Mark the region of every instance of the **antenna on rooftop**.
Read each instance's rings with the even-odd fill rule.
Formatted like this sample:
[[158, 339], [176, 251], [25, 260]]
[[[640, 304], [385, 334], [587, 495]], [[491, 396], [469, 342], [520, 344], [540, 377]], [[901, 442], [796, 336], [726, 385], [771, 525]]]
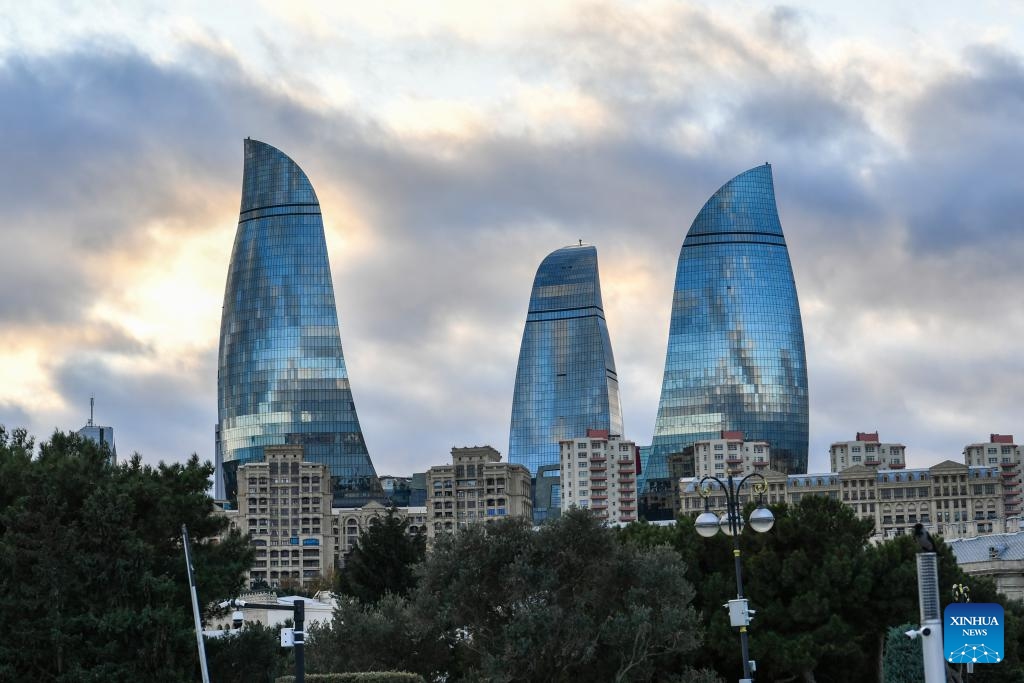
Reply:
[[87, 427], [88, 426], [94, 426], [94, 403], [95, 399], [94, 395], [90, 395], [90, 415]]

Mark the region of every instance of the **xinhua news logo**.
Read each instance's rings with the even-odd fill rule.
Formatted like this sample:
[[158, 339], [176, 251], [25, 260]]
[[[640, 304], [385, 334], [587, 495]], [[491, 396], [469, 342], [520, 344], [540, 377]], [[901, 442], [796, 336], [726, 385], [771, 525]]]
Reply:
[[955, 603], [947, 606], [944, 612], [944, 627], [943, 638], [946, 660], [951, 663], [1000, 663], [1004, 655], [1004, 611], [1002, 606], [992, 603]]

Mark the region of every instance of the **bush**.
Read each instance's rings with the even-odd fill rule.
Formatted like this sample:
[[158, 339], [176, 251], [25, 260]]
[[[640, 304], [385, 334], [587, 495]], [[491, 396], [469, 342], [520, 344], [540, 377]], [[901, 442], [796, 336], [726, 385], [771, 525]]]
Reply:
[[[349, 672], [347, 673], [313, 674], [306, 674], [305, 679], [310, 683], [425, 683], [424, 679], [416, 674], [404, 672]], [[295, 676], [286, 676], [277, 678], [277, 683], [294, 683]]]

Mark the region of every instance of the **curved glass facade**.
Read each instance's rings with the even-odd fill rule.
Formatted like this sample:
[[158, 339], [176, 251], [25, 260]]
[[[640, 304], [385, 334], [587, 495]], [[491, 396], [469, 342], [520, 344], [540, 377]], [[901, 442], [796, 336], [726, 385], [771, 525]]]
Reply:
[[539, 466], [560, 464], [559, 440], [586, 436], [586, 429], [601, 429], [622, 435], [622, 417], [614, 358], [603, 310], [596, 248], [592, 246], [571, 246], [554, 251], [543, 260], [535, 275], [517, 368], [510, 429], [509, 462], [526, 465], [535, 477]]
[[320, 206], [308, 178], [298, 165], [275, 147], [246, 138], [240, 216], [228, 273], [222, 316], [218, 369], [217, 496], [236, 498], [236, 469], [240, 463], [262, 460], [265, 445], [303, 444], [305, 460], [329, 465], [335, 506], [355, 506], [382, 496], [381, 487], [367, 451], [355, 409], [343, 354]]
[[642, 450], [643, 479], [648, 490], [668, 481], [667, 457], [700, 439], [718, 438], [721, 430], [742, 431], [745, 439], [769, 441], [774, 468], [791, 473], [806, 473], [808, 453], [808, 388], [802, 323], [792, 269], [776, 206], [771, 168], [768, 163], [740, 174], [721, 187], [705, 204], [688, 230], [678, 261], [664, 377], [652, 446]]

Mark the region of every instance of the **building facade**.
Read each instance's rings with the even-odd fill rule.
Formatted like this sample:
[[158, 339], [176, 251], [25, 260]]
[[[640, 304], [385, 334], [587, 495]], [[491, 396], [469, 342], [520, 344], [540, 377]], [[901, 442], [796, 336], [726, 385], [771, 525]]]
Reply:
[[808, 395], [806, 362], [801, 317], [791, 263], [776, 206], [771, 166], [766, 164], [740, 174], [721, 187], [702, 208], [690, 227], [681, 249], [677, 269], [663, 383], [652, 445], [642, 450], [642, 490], [675, 489], [669, 478], [668, 457], [700, 440], [714, 439], [723, 431], [741, 431], [750, 439], [770, 443], [776, 469], [793, 473], [806, 472], [808, 443]]
[[[921, 523], [932, 532], [948, 538], [969, 537], [1000, 532], [1006, 528], [1006, 513], [1003, 507], [1002, 482], [998, 467], [971, 467], [951, 461], [945, 461], [930, 468], [887, 470], [857, 464], [837, 473], [788, 475], [770, 470], [763, 473], [769, 487], [763, 501], [768, 504], [782, 502], [797, 505], [805, 496], [824, 496], [843, 502], [860, 518], [874, 521], [876, 539], [911, 533], [915, 524]], [[682, 512], [693, 517], [704, 510], [704, 500], [696, 488], [697, 479], [682, 479], [679, 485]], [[712, 511], [720, 514], [725, 511], [725, 496], [718, 486], [712, 483], [708, 503]], [[742, 504], [752, 500], [752, 483], [748, 480], [740, 496]]]
[[244, 147], [245, 157], [240, 215], [228, 273], [221, 322], [218, 375], [218, 423], [216, 431], [216, 498], [234, 499], [238, 492], [237, 469], [242, 464], [258, 460], [266, 446], [301, 445], [308, 460], [329, 466], [334, 506], [357, 506], [383, 495], [359, 425], [342, 350], [335, 299], [319, 202], [307, 176], [294, 161], [270, 145], [246, 138]]
[[231, 525], [249, 538], [255, 549], [255, 561], [247, 576], [249, 585], [302, 586], [329, 578], [334, 571], [336, 551], [332, 517], [330, 472], [326, 465], [304, 461], [302, 446], [296, 445], [267, 446], [259, 460], [245, 463], [237, 468], [238, 495], [236, 508], [223, 510]]
[[[238, 505], [219, 509], [218, 513], [227, 518], [233, 528], [248, 536], [255, 549], [255, 560], [247, 575], [249, 586], [302, 586], [329, 581], [334, 571], [344, 566], [346, 554], [356, 545], [360, 534], [368, 530], [375, 520], [386, 516], [388, 508], [379, 502], [372, 501], [359, 508], [331, 508], [330, 470], [325, 464], [308, 462], [304, 459], [301, 446], [268, 446], [261, 460], [240, 465], [237, 471], [239, 486]], [[426, 534], [426, 507], [396, 507], [396, 514], [406, 521], [408, 534]]]
[[544, 465], [539, 467], [532, 481], [532, 495], [534, 518], [534, 523], [538, 525], [548, 520], [557, 519], [561, 513], [561, 465]]
[[637, 521], [636, 465], [637, 451], [635, 443], [603, 430], [590, 429], [584, 438], [564, 440], [560, 443], [561, 461], [560, 477], [562, 485], [561, 510], [565, 511], [573, 507], [592, 510], [601, 520], [613, 523], [627, 523]]
[[965, 465], [999, 467], [1003, 481], [1004, 507], [1008, 517], [1020, 517], [1021, 511], [1022, 462], [1020, 447], [1014, 443], [1013, 435], [990, 434], [989, 442], [966, 445], [963, 452]]
[[470, 524], [514, 517], [533, 520], [530, 471], [523, 465], [501, 461], [500, 453], [490, 446], [454, 447], [451, 452], [452, 464], [432, 467], [427, 471], [427, 538], [429, 544], [440, 534], [453, 532]]
[[559, 465], [559, 441], [585, 436], [587, 428], [603, 429], [622, 434], [622, 421], [617, 374], [603, 309], [596, 247], [581, 245], [560, 249], [548, 255], [537, 270], [533, 285], [516, 374], [510, 430], [509, 462], [526, 466], [534, 477], [541, 465]]
[[[361, 534], [369, 530], [374, 521], [386, 516], [389, 508], [375, 500], [359, 508], [332, 508], [332, 530], [334, 554], [334, 567], [339, 569], [344, 567], [347, 554], [355, 547]], [[395, 507], [396, 514], [406, 521], [406, 533], [411, 536], [419, 534], [426, 534], [426, 507]]]
[[763, 472], [771, 466], [771, 448], [767, 441], [745, 441], [743, 432], [733, 431], [722, 431], [717, 438], [700, 440], [685, 448], [682, 453], [670, 455], [669, 469], [675, 480], [684, 477], [718, 476], [723, 478], [728, 476], [741, 477], [755, 471]]
[[831, 471], [836, 472], [842, 471], [849, 467], [857, 465], [890, 469], [903, 469], [906, 465], [906, 449], [903, 444], [893, 443], [881, 443], [878, 432], [858, 432], [854, 441], [842, 442], [835, 442], [830, 447], [830, 459]]

